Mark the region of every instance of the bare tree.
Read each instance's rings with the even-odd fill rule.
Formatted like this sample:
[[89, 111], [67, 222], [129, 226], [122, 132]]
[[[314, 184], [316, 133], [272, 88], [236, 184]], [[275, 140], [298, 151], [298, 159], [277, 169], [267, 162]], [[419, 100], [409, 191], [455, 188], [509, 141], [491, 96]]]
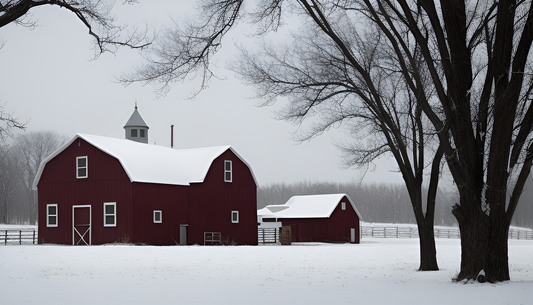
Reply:
[[35, 224], [37, 220], [37, 192], [32, 189], [33, 184], [38, 168], [43, 160], [58, 148], [62, 144], [67, 140], [67, 138], [52, 131], [33, 131], [16, 136], [13, 147], [17, 154], [20, 166], [18, 174], [18, 178], [21, 182], [23, 186], [24, 200], [28, 213], [28, 217], [30, 224]]
[[[311, 126], [299, 134], [298, 141], [306, 141], [323, 133], [332, 126], [346, 124], [350, 127], [355, 143], [337, 145], [344, 152], [347, 166], [365, 166], [384, 154], [390, 154], [395, 158], [410, 196], [420, 235], [420, 270], [438, 270], [433, 232], [435, 204], [442, 154], [442, 150], [438, 148], [432, 126], [425, 116], [414, 95], [405, 87], [402, 74], [393, 72], [401, 69], [397, 60], [389, 55], [392, 50], [385, 38], [370, 24], [368, 32], [356, 31], [348, 19], [338, 18], [336, 35], [342, 40], [349, 57], [340, 51], [336, 42], [318, 28], [307, 29], [291, 35], [292, 44], [288, 46], [261, 43], [260, 51], [253, 53], [241, 48], [242, 56], [231, 64], [230, 68], [240, 74], [246, 84], [256, 87], [257, 97], [266, 101], [262, 105], [269, 105], [281, 97], [286, 97], [289, 101], [279, 113], [279, 118], [300, 126], [306, 120], [313, 120]], [[431, 175], [426, 202], [423, 201], [423, 181], [426, 174]], [[412, 60], [417, 65], [409, 68], [415, 71], [420, 70], [421, 60]], [[425, 156], [428, 149], [433, 154], [427, 165]], [[330, 26], [326, 20], [322, 20], [324, 26]], [[427, 79], [421, 74], [421, 83]]]
[[[94, 38], [94, 43], [95, 57], [106, 52], [116, 52], [118, 47], [124, 46], [136, 49], [143, 49], [152, 42], [147, 38], [147, 28], [143, 30], [136, 28], [132, 28], [125, 34], [127, 26], [115, 24], [116, 20], [115, 16], [111, 15], [111, 10], [115, 1], [95, 0], [0, 0], [0, 28], [10, 24], [16, 24], [28, 27], [33, 28], [37, 25], [31, 18], [31, 12], [33, 8], [48, 5], [56, 6], [67, 10], [76, 16], [88, 30], [88, 34]], [[137, 0], [124, 0], [122, 4], [134, 4]]]
[[[347, 165], [365, 165], [384, 154], [390, 153], [396, 158], [406, 184], [420, 232], [420, 270], [438, 270], [433, 232], [435, 202], [442, 151], [434, 146], [436, 153], [427, 165], [425, 158], [426, 142], [435, 138], [428, 134], [432, 127], [417, 104], [416, 99], [402, 83], [403, 75], [390, 72], [401, 64], [387, 53], [394, 50], [381, 48], [389, 42], [373, 27], [366, 33], [358, 33], [348, 18], [338, 19], [337, 27], [349, 56], [342, 53], [336, 41], [323, 32], [320, 27], [311, 27], [291, 36], [292, 46], [265, 43], [261, 44], [259, 53], [252, 53], [241, 47], [242, 55], [230, 68], [238, 72], [248, 84], [256, 87], [257, 97], [265, 100], [263, 106], [272, 104], [278, 97], [288, 97], [290, 102], [279, 114], [279, 118], [299, 125], [316, 114], [321, 118], [305, 132], [299, 134], [298, 141], [306, 141], [321, 134], [332, 126], [347, 123], [352, 127], [354, 136], [360, 137], [362, 131], [372, 135], [373, 141], [359, 141], [354, 145], [338, 145], [346, 155]], [[239, 20], [240, 1], [201, 1], [202, 15], [211, 16], [217, 21], [203, 26], [187, 24], [184, 31], [170, 31], [156, 53], [161, 59], [154, 60], [138, 71], [142, 81], [160, 80], [163, 84], [162, 89], [168, 88], [170, 79], [184, 77], [190, 70], [201, 69], [204, 81], [213, 75], [209, 68], [210, 52], [216, 52], [219, 46], [213, 43], [215, 37], [222, 35]], [[279, 26], [282, 1], [258, 4], [262, 11], [252, 14], [252, 19], [261, 24], [260, 33]], [[422, 188], [425, 171], [428, 165], [431, 177], [425, 204]], [[417, 71], [422, 61], [412, 60], [417, 66], [412, 68]], [[207, 45], [199, 37], [212, 40]], [[290, 11], [297, 10], [296, 6], [290, 6]], [[328, 20], [322, 20], [326, 27]], [[172, 65], [164, 64], [173, 60]], [[182, 50], [188, 50], [187, 56]]]
[[0, 120], [3, 124], [4, 125], [0, 125], [0, 141], [5, 141], [7, 136], [8, 137], [12, 137], [13, 135], [13, 128], [23, 130], [25, 130], [25, 123], [22, 123], [16, 118], [12, 115], [8, 113], [4, 112], [4, 106], [0, 104]]
[[[281, 23], [282, 12], [306, 19], [305, 27], [330, 41], [322, 52], [333, 65], [343, 62], [349, 63], [348, 67], [338, 66], [339, 71], [357, 71], [351, 85], [357, 97], [369, 105], [390, 99], [390, 94], [381, 95], [388, 90], [380, 80], [385, 79], [388, 87], [396, 78], [406, 99], [412, 99], [415, 111], [409, 115], [414, 122], [427, 119], [438, 137], [439, 147], [433, 155], [437, 157], [442, 152], [461, 198], [451, 211], [458, 221], [461, 233], [461, 268], [456, 280], [475, 279], [492, 282], [509, 280], [507, 235], [509, 227], [533, 161], [533, 144], [532, 140], [533, 112], [530, 96], [533, 85], [530, 57], [533, 38], [533, 4], [527, 1], [502, 0], [494, 2], [449, 0], [438, 2], [422, 0], [417, 2], [384, 0], [380, 1], [302, 0], [291, 2], [281, 0], [261, 2], [252, 13], [246, 13], [242, 8], [242, 1], [199, 1], [200, 21], [168, 34], [154, 54], [152, 61], [137, 70], [138, 77], [125, 77], [124, 81], [141, 81], [162, 85], [164, 90], [173, 81], [197, 72], [206, 80], [211, 76], [210, 60], [220, 48], [216, 41], [247, 16], [249, 22], [260, 25], [258, 35], [275, 28]], [[376, 31], [375, 39], [381, 41], [382, 45], [369, 44], [384, 51], [389, 58], [379, 63], [368, 61], [369, 56], [361, 56], [349, 35], [356, 32], [361, 38], [369, 26]], [[296, 111], [304, 115], [321, 112], [320, 106], [330, 99], [344, 102], [338, 94], [330, 96], [325, 92], [314, 100], [310, 95]], [[411, 155], [418, 150], [414, 145], [425, 132], [420, 127], [412, 137], [403, 132], [391, 142], [405, 137], [409, 139]], [[305, 87], [296, 83], [285, 86], [294, 89], [285, 91], [285, 96], [305, 96]], [[382, 131], [394, 132], [386, 116], [375, 114]], [[249, 70], [265, 68], [264, 75], [278, 76], [275, 67], [251, 65]], [[279, 48], [280, 53], [293, 67], [300, 67], [298, 62], [290, 62], [293, 54]], [[423, 168], [425, 163], [419, 161], [412, 174]], [[315, 76], [302, 73], [304, 82]], [[400, 156], [405, 162], [417, 160], [410, 157]], [[309, 71], [322, 73], [314, 67], [306, 67]], [[387, 73], [384, 78], [376, 77], [375, 73]], [[483, 269], [486, 277], [477, 277]], [[417, 111], [422, 111], [425, 116], [417, 116]]]
[[[0, 28], [12, 24], [33, 28], [39, 24], [32, 20], [31, 11], [35, 8], [48, 5], [68, 10], [78, 18], [88, 30], [89, 35], [93, 37], [94, 44], [95, 58], [106, 52], [115, 53], [118, 48], [124, 46], [136, 49], [142, 49], [151, 44], [151, 38], [147, 38], [148, 27], [142, 30], [135, 28], [129, 28], [125, 25], [117, 25], [115, 16], [111, 15], [111, 10], [115, 1], [95, 0], [0, 0]], [[25, 129], [25, 125], [11, 115], [2, 111], [4, 107], [0, 107], [0, 119], [5, 125], [0, 127], [0, 136], [12, 136], [11, 128]], [[124, 0], [122, 4], [134, 4], [137, 0]], [[5, 41], [1, 41], [0, 46], [1, 50], [4, 45]]]
[[10, 223], [11, 219], [8, 217], [13, 214], [12, 212], [14, 203], [14, 199], [19, 189], [19, 181], [18, 177], [20, 166], [17, 156], [11, 148], [4, 141], [0, 141], [1, 145], [0, 146], [0, 223]]

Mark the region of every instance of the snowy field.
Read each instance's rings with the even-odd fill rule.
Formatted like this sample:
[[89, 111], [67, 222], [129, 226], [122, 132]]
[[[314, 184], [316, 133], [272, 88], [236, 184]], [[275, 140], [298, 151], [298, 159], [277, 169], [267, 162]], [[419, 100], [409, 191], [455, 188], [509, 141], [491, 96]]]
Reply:
[[459, 239], [437, 239], [438, 260], [441, 272], [418, 272], [418, 239], [379, 239], [365, 238], [360, 245], [340, 244], [294, 244], [290, 246], [171, 246], [166, 247], [117, 245], [80, 247], [49, 245], [24, 245], [0, 246], [0, 304], [264, 304], [533, 304], [533, 240], [509, 240], [509, 258], [512, 281], [496, 284], [452, 283], [451, 278], [458, 270], [460, 262]]

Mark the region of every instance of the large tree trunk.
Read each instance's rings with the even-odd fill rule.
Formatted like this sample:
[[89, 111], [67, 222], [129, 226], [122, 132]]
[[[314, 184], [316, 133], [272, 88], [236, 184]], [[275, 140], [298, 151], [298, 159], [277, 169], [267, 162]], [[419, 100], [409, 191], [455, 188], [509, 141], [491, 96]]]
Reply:
[[486, 275], [486, 280], [492, 283], [495, 282], [510, 280], [508, 260], [508, 241], [509, 223], [499, 217], [495, 219], [491, 219], [489, 226], [489, 234], [487, 254], [485, 271]]
[[425, 219], [422, 223], [418, 222], [418, 228], [420, 243], [420, 264], [419, 271], [435, 271], [440, 270], [437, 263], [436, 252], [436, 248], [434, 235], [433, 218], [429, 219]]
[[459, 226], [461, 242], [461, 262], [460, 271], [454, 279], [455, 281], [468, 280], [476, 280], [481, 270], [483, 270], [485, 265], [486, 256], [488, 245], [488, 216], [481, 211], [477, 211], [468, 213], [458, 204], [454, 205], [452, 213], [457, 219]]
[[493, 283], [510, 279], [508, 264], [508, 237], [509, 223], [499, 217], [491, 219], [482, 210], [467, 212], [460, 206], [456, 204], [453, 208], [453, 214], [456, 218], [459, 224], [461, 243], [461, 266], [459, 274], [453, 279], [457, 281], [468, 280], [476, 280], [480, 282], [487, 281]]

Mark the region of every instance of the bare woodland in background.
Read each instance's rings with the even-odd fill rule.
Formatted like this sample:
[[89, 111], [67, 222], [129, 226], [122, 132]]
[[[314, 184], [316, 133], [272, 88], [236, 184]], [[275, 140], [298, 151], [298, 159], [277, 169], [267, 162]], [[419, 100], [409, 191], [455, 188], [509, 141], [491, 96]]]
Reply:
[[37, 200], [37, 191], [31, 188], [37, 171], [41, 161], [49, 155], [65, 141], [67, 138], [51, 131], [43, 131], [39, 132], [30, 132], [21, 134], [15, 137], [10, 145], [5, 141], [0, 141], [0, 223], [9, 224], [36, 224], [38, 219]]
[[[273, 204], [284, 204], [291, 196], [321, 194], [344, 193], [350, 196], [365, 222], [384, 223], [402, 223], [415, 224], [416, 222], [412, 209], [409, 194], [403, 184], [383, 183], [363, 183], [353, 182], [337, 183], [324, 181], [320, 182], [303, 181], [294, 183], [274, 183], [258, 187], [258, 209]], [[453, 205], [458, 199], [458, 192], [439, 189], [436, 198], [435, 225], [440, 226], [458, 226], [456, 219], [450, 212]], [[533, 206], [527, 203], [533, 201], [533, 179], [529, 180], [521, 200], [525, 201], [519, 207], [516, 215], [513, 219], [512, 225], [522, 227], [533, 228]]]

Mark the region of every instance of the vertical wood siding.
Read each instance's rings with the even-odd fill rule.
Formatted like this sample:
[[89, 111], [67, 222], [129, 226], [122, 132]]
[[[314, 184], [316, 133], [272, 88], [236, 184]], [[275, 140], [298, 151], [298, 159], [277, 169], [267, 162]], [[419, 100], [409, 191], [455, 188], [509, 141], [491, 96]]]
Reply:
[[[257, 245], [257, 204], [256, 185], [250, 170], [230, 149], [213, 162], [204, 182], [187, 186], [182, 186], [146, 183], [131, 183], [120, 162], [82, 139], [78, 139], [53, 159], [47, 163], [38, 185], [39, 209], [39, 243], [72, 244], [72, 205], [92, 205], [92, 245], [122, 241], [160, 245], [171, 245], [180, 242], [179, 225], [188, 225], [188, 244], [203, 244], [203, 233], [210, 231], [220, 232], [239, 244]], [[116, 227], [104, 227], [103, 202], [116, 202]], [[58, 203], [58, 227], [46, 228], [46, 204]], [[88, 179], [76, 179], [76, 158], [80, 156], [88, 156]], [[224, 182], [224, 160], [232, 160], [232, 183]], [[153, 223], [153, 210], [162, 210], [162, 223]], [[231, 211], [239, 211], [239, 224], [231, 223]]]
[[[62, 152], [47, 163], [38, 185], [39, 219], [39, 243], [72, 244], [72, 205], [92, 205], [92, 244], [110, 243], [128, 238], [131, 231], [131, 224], [132, 214], [131, 203], [132, 186], [119, 161], [80, 139], [74, 142]], [[103, 202], [116, 202], [116, 227], [103, 227]], [[46, 228], [46, 204], [58, 203], [58, 227], [52, 228]], [[76, 179], [76, 160], [77, 156], [88, 156], [88, 179]]]
[[[159, 245], [172, 245], [180, 242], [179, 225], [188, 223], [188, 186], [182, 186], [141, 183], [133, 183], [133, 219], [132, 223], [133, 227], [132, 242]], [[162, 211], [162, 223], [153, 223], [153, 211], [158, 210]]]
[[[229, 237], [230, 241], [234, 241], [238, 244], [257, 245], [257, 188], [251, 172], [247, 166], [229, 149], [213, 162], [204, 182], [200, 184], [194, 184], [189, 187], [189, 198], [190, 202], [189, 215], [189, 244], [203, 244], [203, 232], [221, 232], [224, 238]], [[232, 160], [232, 182], [224, 182], [224, 160]], [[239, 223], [231, 223], [231, 211], [239, 211]]]
[[[300, 242], [350, 242], [351, 236], [351, 228], [355, 228], [356, 236], [355, 243], [360, 243], [360, 238], [359, 234], [360, 230], [360, 220], [347, 197], [343, 197], [343, 199], [339, 202], [329, 218], [287, 218], [281, 220], [283, 226], [291, 226], [291, 233], [293, 237], [293, 241]], [[342, 210], [340, 202], [346, 202], [346, 210]]]

